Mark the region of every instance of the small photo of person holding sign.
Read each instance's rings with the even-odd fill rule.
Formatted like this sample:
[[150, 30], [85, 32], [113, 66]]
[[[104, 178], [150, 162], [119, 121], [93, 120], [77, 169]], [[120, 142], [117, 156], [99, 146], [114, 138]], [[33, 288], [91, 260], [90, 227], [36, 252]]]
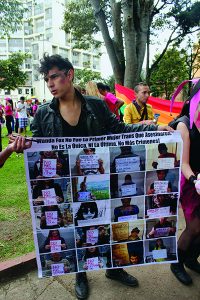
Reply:
[[68, 228], [61, 229], [43, 230], [38, 230], [37, 233], [38, 244], [40, 253], [57, 252], [66, 251], [64, 250], [74, 249], [75, 247], [74, 228], [72, 228], [68, 227]]
[[145, 259], [146, 263], [155, 263], [159, 262], [172, 261], [177, 260], [176, 249], [176, 238], [174, 237], [170, 237], [168, 238], [160, 238], [153, 240], [149, 240], [144, 242], [145, 246]]
[[126, 174], [111, 174], [110, 179], [110, 184], [111, 198], [115, 198], [128, 197], [143, 195], [144, 193], [144, 176], [145, 176], [144, 172], [134, 172], [136, 173]]
[[53, 229], [63, 227], [72, 226], [73, 224], [73, 218], [72, 209], [70, 205], [68, 204], [64, 204], [57, 206], [58, 205], [44, 206], [36, 207], [34, 208], [36, 220], [36, 224], [37, 228], [44, 229]]
[[76, 251], [74, 250], [68, 250], [70, 251], [58, 252], [54, 252], [49, 254], [41, 255], [40, 256], [41, 263], [42, 269], [42, 276], [44, 277], [55, 276], [64, 275], [68, 273], [72, 273], [77, 272]]
[[70, 156], [71, 174], [81, 176], [88, 175], [105, 174], [109, 173], [109, 148], [84, 148], [81, 152], [80, 149], [75, 149], [72, 151], [70, 151]]
[[104, 174], [106, 175], [97, 175], [93, 176], [89, 175], [87, 176], [73, 177], [72, 180], [73, 202], [85, 202], [93, 200], [99, 200], [108, 199], [110, 198], [109, 185], [109, 175]]
[[112, 226], [112, 243], [122, 242], [133, 241], [141, 240], [143, 239], [144, 225], [144, 221], [142, 220], [137, 220], [129, 222], [113, 223]]
[[78, 260], [78, 265], [79, 271], [84, 271], [97, 270], [105, 268], [111, 267], [111, 253], [110, 246], [106, 245], [108, 246], [91, 247], [83, 249], [79, 249], [77, 250]]
[[147, 170], [158, 169], [172, 169], [176, 167], [180, 167], [180, 157], [178, 156], [180, 152], [180, 147], [181, 147], [180, 143], [161, 143], [157, 145], [147, 145]]
[[110, 161], [111, 165], [110, 170], [111, 168], [111, 173], [116, 173], [133, 172], [138, 171], [145, 170], [145, 146], [141, 145], [143, 146], [130, 146], [114, 147], [110, 149]]
[[177, 217], [163, 217], [159, 219], [150, 219], [146, 221], [146, 235], [147, 239], [156, 238], [162, 237], [175, 236], [176, 232], [177, 228], [176, 230]]
[[65, 178], [63, 178], [58, 180], [52, 179], [47, 179], [43, 180], [31, 181], [32, 192], [33, 204], [34, 206], [41, 205], [56, 205], [61, 203], [70, 201], [71, 199], [71, 193], [70, 182], [69, 178], [63, 179]]
[[144, 218], [144, 196], [139, 196], [137, 197], [129, 197], [118, 199], [113, 199], [111, 202], [111, 220], [112, 222], [131, 221], [138, 219]]
[[69, 176], [69, 163], [68, 152], [66, 151], [42, 151], [40, 152], [29, 152], [28, 155], [28, 159], [29, 171], [30, 179], [34, 179], [53, 178], [65, 177]]
[[99, 245], [110, 244], [110, 225], [97, 225], [97, 226], [77, 227], [75, 230], [76, 240], [76, 244], [78, 248], [82, 247], [86, 247], [90, 245]]
[[145, 214], [146, 218], [155, 218], [165, 216], [175, 215], [177, 214], [178, 198], [178, 194], [176, 193], [172, 193], [174, 194], [159, 194], [151, 196], [147, 196], [145, 199]]
[[146, 185], [147, 191], [146, 191], [148, 195], [155, 194], [167, 193], [176, 192], [178, 191], [179, 177], [179, 169], [177, 168], [175, 169], [170, 170], [166, 169], [164, 170], [148, 171], [146, 174]]

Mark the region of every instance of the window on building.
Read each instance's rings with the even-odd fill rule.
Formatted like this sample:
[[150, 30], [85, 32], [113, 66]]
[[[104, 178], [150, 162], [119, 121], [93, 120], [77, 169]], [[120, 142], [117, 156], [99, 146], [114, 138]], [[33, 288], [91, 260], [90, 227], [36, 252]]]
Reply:
[[27, 86], [31, 86], [32, 84], [32, 72], [26, 72], [27, 76], [26, 84]]
[[16, 39], [12, 38], [14, 39], [10, 38], [12, 39], [8, 40], [8, 51], [11, 52], [15, 52], [21, 50], [23, 50], [23, 39]]
[[33, 34], [33, 24], [30, 22], [26, 22], [25, 20], [24, 25], [24, 34], [27, 35]]
[[25, 68], [27, 69], [31, 69], [31, 58], [27, 58], [25, 61]]
[[18, 89], [18, 94], [22, 94], [23, 92], [21, 88]]
[[100, 68], [100, 64], [99, 57], [95, 57], [94, 55], [93, 60], [93, 69], [99, 69]]
[[2, 53], [7, 52], [7, 48], [6, 41], [5, 39], [0, 39], [0, 52]]
[[52, 46], [52, 54], [58, 54], [58, 47], [56, 46]]
[[51, 7], [52, 5], [52, 0], [44, 0], [45, 8]]
[[25, 94], [28, 95], [30, 94], [30, 89], [25, 89]]
[[37, 42], [36, 44], [32, 44], [32, 56], [33, 60], [38, 60], [39, 58], [39, 46]]
[[74, 51], [72, 53], [72, 64], [75, 66], [79, 66], [80, 64], [80, 52]]
[[69, 57], [69, 50], [68, 49], [60, 48], [59, 51], [59, 53], [62, 57], [67, 58]]
[[35, 31], [36, 33], [40, 33], [44, 31], [44, 18], [38, 18], [40, 19], [35, 19]]
[[38, 15], [43, 13], [44, 11], [44, 0], [37, 0], [34, 6], [34, 15]]
[[24, 42], [25, 48], [25, 52], [31, 52], [31, 47], [32, 39], [25, 39]]
[[49, 28], [45, 30], [45, 36], [46, 40], [51, 40], [51, 39], [53, 36], [52, 28]]
[[33, 80], [35, 81], [39, 81], [39, 65], [37, 64], [33, 64]]
[[7, 89], [3, 90], [5, 91], [5, 95], [10, 95], [10, 90]]
[[24, 18], [27, 19], [25, 18], [30, 18], [32, 15], [32, 2], [30, 2], [32, 1], [28, 2], [26, 6], [27, 8], [27, 10], [24, 14]]
[[83, 56], [83, 67], [90, 67], [91, 63], [91, 55], [87, 54], [84, 53]]

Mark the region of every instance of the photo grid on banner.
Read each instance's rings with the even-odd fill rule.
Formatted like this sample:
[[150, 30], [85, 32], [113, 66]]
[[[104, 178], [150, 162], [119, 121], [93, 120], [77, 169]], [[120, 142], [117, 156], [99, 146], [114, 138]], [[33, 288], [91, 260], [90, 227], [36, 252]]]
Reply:
[[81, 138], [38, 138], [38, 142], [33, 142], [32, 147], [25, 151], [25, 159], [27, 182], [28, 186], [39, 277], [57, 276], [76, 272], [144, 265], [177, 262], [178, 207], [181, 157], [182, 151], [182, 141], [179, 132], [143, 132], [137, 133]]

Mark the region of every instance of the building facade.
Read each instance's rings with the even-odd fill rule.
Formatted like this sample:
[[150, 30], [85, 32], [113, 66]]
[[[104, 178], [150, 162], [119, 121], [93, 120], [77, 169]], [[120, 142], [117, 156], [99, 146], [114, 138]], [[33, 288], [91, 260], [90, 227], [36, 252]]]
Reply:
[[26, 2], [22, 0], [23, 3], [28, 6], [28, 9], [24, 16], [22, 29], [12, 34], [10, 38], [0, 39], [0, 59], [7, 59], [11, 53], [19, 51], [26, 52], [31, 54], [31, 58], [27, 59], [22, 67], [28, 76], [25, 86], [21, 87], [14, 91], [0, 90], [0, 100], [7, 96], [11, 96], [15, 102], [21, 94], [27, 97], [36, 96], [39, 100], [46, 99], [48, 100], [52, 98], [45, 84], [38, 71], [40, 58], [42, 57], [44, 52], [51, 54], [59, 54], [64, 57], [68, 57], [76, 69], [82, 69], [85, 65], [89, 66], [91, 70], [100, 72], [100, 65], [99, 50], [93, 49], [88, 51], [77, 49], [73, 49], [74, 43], [73, 37], [69, 34], [66, 34], [61, 28], [63, 20], [64, 6], [71, 0], [26, 0]]

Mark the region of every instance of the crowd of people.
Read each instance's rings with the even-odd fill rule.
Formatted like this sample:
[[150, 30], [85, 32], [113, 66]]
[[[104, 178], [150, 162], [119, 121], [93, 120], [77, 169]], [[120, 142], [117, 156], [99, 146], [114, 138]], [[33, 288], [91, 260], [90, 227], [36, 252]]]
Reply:
[[[135, 93], [136, 97], [131, 104], [126, 106], [124, 116], [124, 122], [120, 120], [119, 108], [123, 105], [123, 102], [110, 92], [109, 88], [105, 84], [99, 83], [89, 82], [84, 91], [77, 86], [74, 89], [74, 68], [70, 62], [58, 55], [45, 55], [40, 63], [40, 73], [44, 76], [47, 86], [54, 97], [52, 101], [47, 105], [42, 105], [36, 111], [31, 126], [31, 130], [34, 137], [94, 136], [119, 133], [145, 131], [164, 131], [162, 130], [174, 131], [169, 125], [157, 125], [154, 116], [152, 108], [147, 102], [150, 92], [148, 85], [144, 83], [137, 84], [135, 88]], [[178, 254], [179, 262], [171, 265], [171, 270], [178, 280], [187, 285], [192, 284], [192, 279], [186, 271], [184, 265], [200, 274], [200, 265], [198, 259], [200, 252], [200, 196], [197, 186], [200, 169], [200, 160], [199, 156], [200, 148], [199, 138], [200, 132], [200, 98], [197, 107], [192, 128], [190, 125], [190, 105], [194, 92], [185, 103], [176, 123], [177, 128], [181, 133], [183, 141], [183, 155], [181, 189], [181, 202], [185, 216], [186, 222], [186, 228], [183, 232], [178, 242]], [[5, 107], [3, 109], [6, 120], [7, 131], [10, 136], [10, 143], [8, 147], [0, 153], [0, 164], [2, 165], [10, 154], [14, 151], [21, 151], [26, 148], [31, 146], [31, 142], [22, 136], [12, 137], [13, 111], [13, 104], [11, 99], [7, 99]], [[119, 281], [128, 286], [137, 286], [138, 282], [136, 278], [129, 274], [121, 268], [106, 270], [106, 277], [112, 279]], [[89, 293], [87, 277], [85, 272], [81, 272], [76, 274], [75, 292], [78, 299], [86, 299]], [[19, 120], [19, 133], [27, 126], [26, 117], [23, 112], [27, 114], [27, 109], [24, 104], [24, 99], [22, 96], [16, 110]], [[115, 212], [115, 218], [119, 213], [123, 215], [123, 208], [126, 204], [131, 210], [136, 209], [130, 204], [130, 200], [124, 201], [120, 207]], [[76, 215], [76, 223], [81, 217], [88, 203], [84, 203]], [[137, 235], [139, 229], [135, 228], [131, 234], [131, 239]], [[164, 249], [164, 244], [161, 242], [156, 245], [156, 249]], [[157, 169], [157, 175], [165, 179], [166, 173], [162, 174]], [[87, 212], [95, 214], [97, 209], [95, 206], [90, 212], [87, 206]], [[167, 149], [160, 147], [159, 151], [161, 156], [164, 150], [166, 156]], [[155, 230], [156, 223], [153, 231], [149, 232], [149, 235], [153, 235]], [[90, 253], [85, 253], [85, 256], [92, 257]], [[40, 225], [46, 227], [45, 221]], [[171, 187], [169, 184], [168, 188], [170, 192]], [[153, 168], [157, 168], [155, 162]], [[150, 188], [154, 190], [153, 184]], [[168, 224], [170, 228], [172, 224]]]

